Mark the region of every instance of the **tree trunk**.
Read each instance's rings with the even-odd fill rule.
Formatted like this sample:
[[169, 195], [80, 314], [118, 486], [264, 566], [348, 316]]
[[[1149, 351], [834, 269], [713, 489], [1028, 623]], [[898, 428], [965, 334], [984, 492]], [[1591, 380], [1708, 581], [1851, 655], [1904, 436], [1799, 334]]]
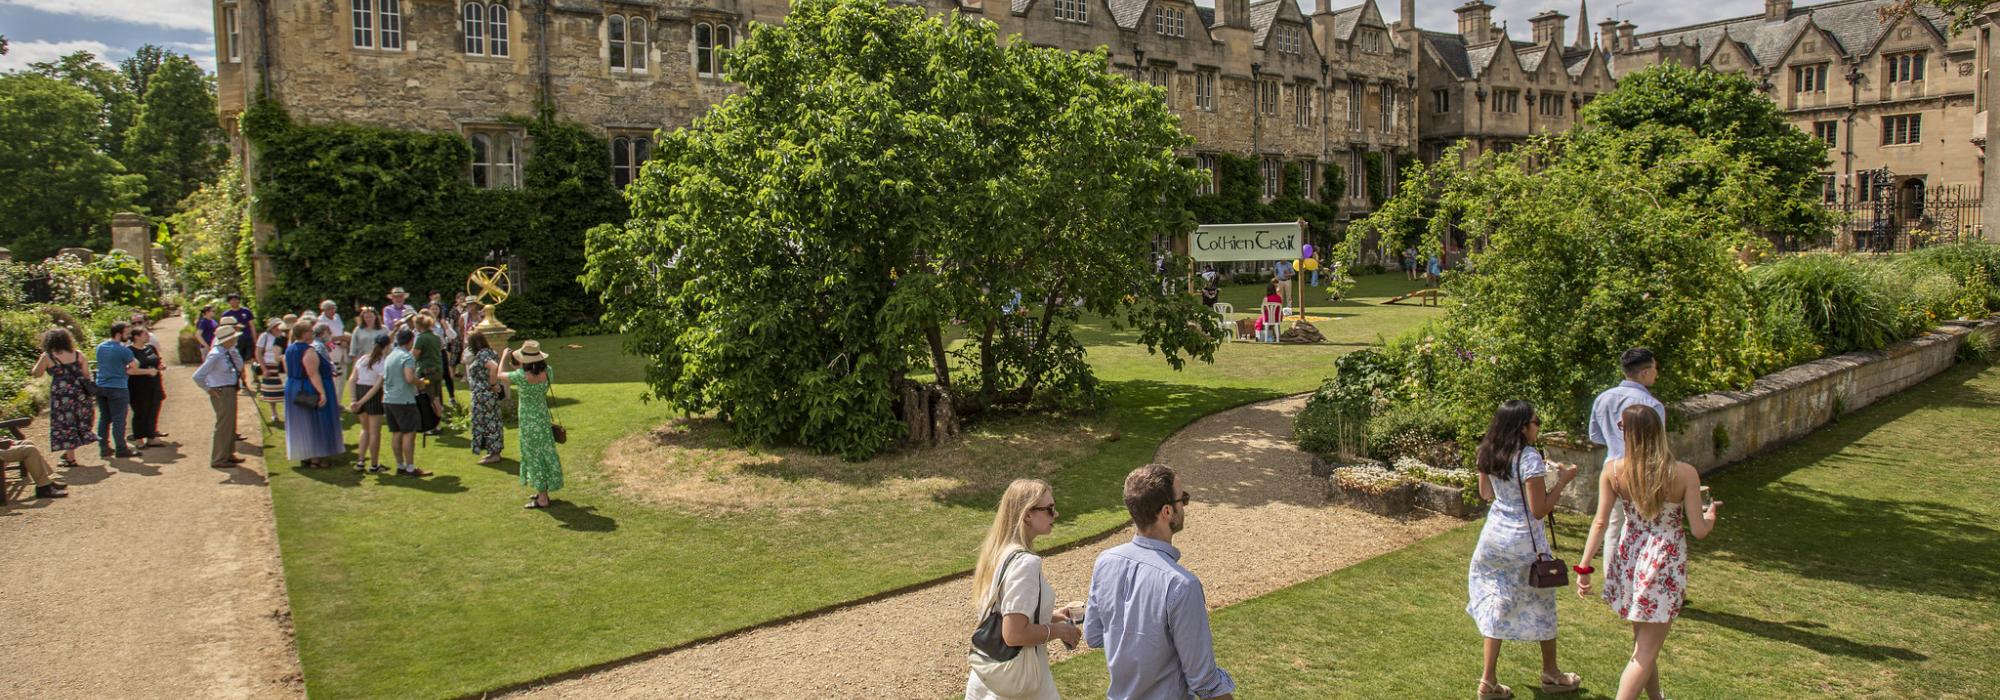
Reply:
[[934, 326], [928, 326], [925, 332], [930, 346], [937, 384], [943, 387], [950, 387], [952, 383], [949, 371], [949, 363], [940, 327]]
[[907, 442], [912, 445], [926, 446], [932, 443], [932, 432], [931, 409], [928, 392], [925, 385], [912, 381], [908, 381], [903, 384], [903, 415], [907, 428]]

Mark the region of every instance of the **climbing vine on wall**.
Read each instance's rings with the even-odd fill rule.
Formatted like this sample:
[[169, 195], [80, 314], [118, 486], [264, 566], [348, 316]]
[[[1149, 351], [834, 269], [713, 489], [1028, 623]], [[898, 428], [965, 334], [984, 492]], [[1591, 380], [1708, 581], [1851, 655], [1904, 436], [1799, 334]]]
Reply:
[[1199, 223], [1265, 223], [1305, 219], [1315, 240], [1331, 241], [1332, 225], [1339, 212], [1336, 202], [1345, 182], [1339, 167], [1330, 164], [1325, 167], [1316, 200], [1303, 197], [1301, 167], [1297, 162], [1284, 165], [1284, 179], [1279, 196], [1267, 202], [1262, 200], [1262, 184], [1257, 161], [1252, 158], [1223, 153], [1213, 155], [1219, 187], [1214, 194], [1199, 194], [1192, 197], [1189, 208]]
[[1382, 153], [1370, 151], [1363, 154], [1367, 192], [1370, 202], [1378, 207], [1386, 201], [1385, 166]]
[[390, 287], [406, 287], [418, 298], [427, 290], [463, 290], [467, 273], [480, 266], [512, 261], [518, 293], [499, 308], [501, 319], [526, 336], [593, 331], [602, 307], [575, 280], [582, 270], [583, 231], [598, 224], [623, 222], [625, 206], [609, 180], [608, 146], [579, 125], [558, 120], [549, 112], [516, 121], [527, 133], [532, 154], [523, 167], [521, 189], [500, 190], [477, 187], [467, 178], [472, 158], [468, 141], [459, 135], [355, 126], [294, 123], [278, 105], [260, 100], [242, 117], [243, 132], [258, 151], [255, 214], [277, 229], [267, 249], [276, 282], [256, 303], [264, 314], [312, 307], [321, 299], [334, 299], [344, 310], [358, 303], [379, 304]]

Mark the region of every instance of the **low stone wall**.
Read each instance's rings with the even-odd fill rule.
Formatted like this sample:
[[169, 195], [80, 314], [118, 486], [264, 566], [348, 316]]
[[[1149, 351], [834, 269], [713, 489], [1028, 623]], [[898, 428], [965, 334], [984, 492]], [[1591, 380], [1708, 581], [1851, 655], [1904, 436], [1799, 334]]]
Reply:
[[[1805, 435], [1845, 413], [1852, 412], [1919, 383], [1953, 366], [1961, 345], [1970, 334], [2000, 334], [2000, 319], [1975, 324], [1942, 326], [1921, 337], [1901, 342], [1879, 351], [1851, 353], [1797, 365], [1760, 378], [1747, 390], [1718, 392], [1687, 398], [1669, 407], [1672, 449], [1676, 457], [1705, 472], [1748, 458]], [[1570, 510], [1589, 512], [1595, 509], [1598, 479], [1605, 456], [1604, 448], [1551, 435], [1543, 449], [1550, 459], [1578, 464], [1580, 475], [1564, 494], [1559, 504]]]

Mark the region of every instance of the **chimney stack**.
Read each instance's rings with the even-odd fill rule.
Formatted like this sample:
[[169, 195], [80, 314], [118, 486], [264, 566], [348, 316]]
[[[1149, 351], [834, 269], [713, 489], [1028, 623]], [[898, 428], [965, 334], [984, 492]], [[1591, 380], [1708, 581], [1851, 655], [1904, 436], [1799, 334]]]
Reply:
[[1617, 33], [1618, 21], [1613, 19], [1606, 19], [1598, 24], [1598, 41], [1600, 49], [1608, 53], [1613, 53], [1619, 50], [1617, 43]]
[[1399, 23], [1403, 29], [1415, 29], [1415, 0], [1402, 0], [1400, 4], [1401, 15]]
[[1635, 35], [1636, 26], [1627, 19], [1619, 23], [1617, 30], [1618, 50], [1625, 51], [1637, 50]]
[[1765, 21], [1770, 22], [1782, 22], [1788, 20], [1791, 13], [1793, 3], [1789, 0], [1766, 0]]
[[1531, 29], [1534, 43], [1540, 46], [1560, 46], [1563, 38], [1567, 16], [1555, 10], [1549, 10], [1530, 18]]
[[1215, 5], [1217, 24], [1222, 27], [1249, 28], [1249, 20], [1247, 8], [1247, 0], [1217, 0]]
[[1467, 44], [1474, 45], [1482, 44], [1492, 40], [1494, 32], [1490, 19], [1493, 6], [1481, 0], [1471, 0], [1454, 11], [1458, 16], [1459, 34], [1463, 37]]

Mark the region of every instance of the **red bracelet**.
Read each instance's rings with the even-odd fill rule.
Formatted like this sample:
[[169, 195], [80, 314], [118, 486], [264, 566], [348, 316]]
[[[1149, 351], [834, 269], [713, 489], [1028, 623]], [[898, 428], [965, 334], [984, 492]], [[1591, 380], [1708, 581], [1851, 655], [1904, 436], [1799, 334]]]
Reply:
[[1593, 567], [1577, 565], [1572, 567], [1574, 572], [1579, 575], [1588, 575], [1593, 574], [1597, 570]]

